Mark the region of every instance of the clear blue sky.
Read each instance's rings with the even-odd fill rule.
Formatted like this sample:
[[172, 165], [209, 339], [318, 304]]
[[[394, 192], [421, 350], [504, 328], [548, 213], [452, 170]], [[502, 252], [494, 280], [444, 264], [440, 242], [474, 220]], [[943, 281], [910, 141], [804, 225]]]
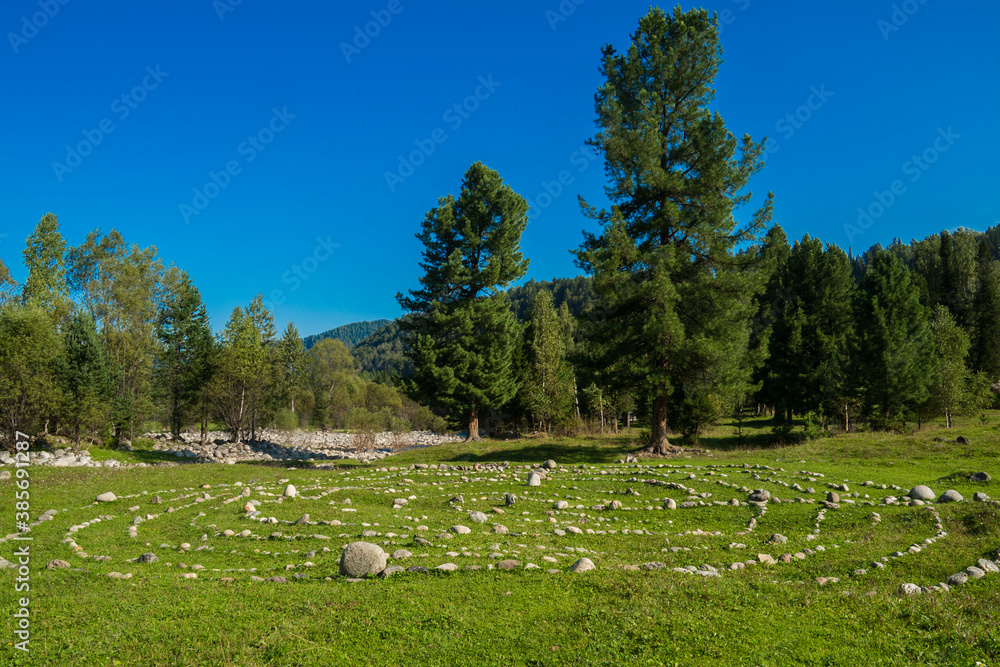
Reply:
[[[80, 244], [89, 230], [118, 228], [130, 243], [156, 246], [165, 261], [188, 270], [202, 293], [217, 331], [235, 306], [281, 289], [282, 303], [273, 307], [279, 325], [292, 319], [304, 335], [356, 320], [398, 316], [395, 293], [416, 286], [420, 246], [412, 235], [439, 196], [458, 192], [465, 168], [480, 159], [538, 207], [521, 243], [531, 262], [530, 279], [578, 275], [570, 254], [589, 223], [580, 214], [575, 195], [603, 203], [604, 169], [577, 152], [594, 131], [593, 95], [599, 84], [600, 47], [609, 42], [622, 48], [650, 4], [631, 0], [563, 0], [527, 0], [490, 3], [420, 0], [274, 3], [257, 0], [153, 0], [137, 3], [88, 3], [81, 0], [6, 0], [0, 3], [0, 80], [3, 92], [0, 197], [0, 257], [23, 281], [22, 242], [45, 212], [57, 213], [69, 244]], [[818, 3], [717, 0], [706, 7], [720, 12], [726, 61], [716, 81], [716, 105], [732, 133], [774, 138], [767, 166], [751, 185], [758, 196], [775, 191], [777, 221], [793, 239], [809, 234], [857, 251], [898, 236], [906, 240], [961, 226], [982, 230], [1000, 221], [998, 196], [1000, 4], [978, 0], [910, 0], [898, 3], [864, 0]], [[895, 180], [898, 196], [860, 235], [845, 232], [845, 224], [856, 224], [859, 207], [880, 213], [875, 192], [891, 192]], [[566, 169], [573, 182], [552, 200], [537, 196]], [[399, 157], [423, 149], [413, 173], [399, 169]], [[356, 30], [379, 18], [387, 25], [367, 27], [375, 37], [355, 42]], [[405, 180], [387, 183], [386, 172], [403, 173]], [[931, 164], [911, 161], [924, 153]]]

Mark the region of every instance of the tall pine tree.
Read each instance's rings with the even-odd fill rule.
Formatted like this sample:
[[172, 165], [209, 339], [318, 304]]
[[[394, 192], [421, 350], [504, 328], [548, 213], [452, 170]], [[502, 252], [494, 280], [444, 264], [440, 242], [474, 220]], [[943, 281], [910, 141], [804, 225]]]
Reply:
[[211, 371], [212, 333], [206, 311], [199, 292], [185, 272], [172, 273], [168, 279], [169, 287], [160, 306], [156, 321], [156, 333], [160, 346], [156, 367], [156, 376], [166, 400], [169, 427], [174, 438], [179, 438], [181, 431], [201, 402], [201, 390], [208, 380]]
[[502, 181], [498, 173], [477, 162], [467, 170], [458, 200], [450, 195], [439, 200], [439, 205], [428, 213], [417, 237], [424, 244], [421, 289], [409, 291], [409, 296], [396, 295], [401, 306], [413, 316], [399, 320], [409, 343], [414, 369], [409, 386], [430, 405], [466, 419], [469, 440], [479, 440], [479, 417], [483, 410], [504, 406], [516, 393], [519, 383], [512, 366], [520, 331], [503, 291], [526, 273], [528, 264], [520, 252], [520, 239], [527, 223], [527, 202]]
[[64, 352], [59, 365], [59, 380], [62, 391], [62, 424], [68, 428], [73, 439], [75, 451], [79, 451], [82, 429], [87, 426], [93, 436], [109, 421], [110, 411], [111, 381], [110, 368], [105, 351], [101, 343], [93, 320], [89, 314], [78, 311], [72, 317], [62, 335]]
[[580, 266], [595, 276], [595, 289], [600, 300], [594, 334], [601, 339], [598, 363], [614, 370], [621, 383], [638, 387], [652, 400], [650, 451], [666, 452], [668, 407], [671, 396], [731, 396], [749, 383], [748, 326], [761, 280], [747, 265], [759, 260], [752, 250], [771, 220], [771, 196], [744, 226], [738, 225], [733, 212], [750, 201], [751, 193], [743, 191], [750, 178], [763, 167], [764, 146], [745, 135], [740, 142], [727, 130], [721, 117], [707, 108], [714, 98], [712, 85], [722, 59], [717, 20], [704, 10], [674, 10], [672, 16], [655, 7], [641, 20], [627, 51], [620, 54], [610, 45], [603, 49], [602, 75], [607, 79], [595, 97], [599, 132], [591, 144], [604, 155], [612, 211], [598, 211], [584, 204], [585, 211], [604, 227], [599, 237], [588, 233], [577, 255]]

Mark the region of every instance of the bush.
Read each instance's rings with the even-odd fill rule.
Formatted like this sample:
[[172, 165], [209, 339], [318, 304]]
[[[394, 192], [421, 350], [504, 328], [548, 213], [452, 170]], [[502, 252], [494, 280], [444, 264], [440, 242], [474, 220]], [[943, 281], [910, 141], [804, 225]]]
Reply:
[[274, 427], [279, 430], [286, 431], [295, 430], [299, 425], [299, 418], [295, 413], [287, 409], [282, 409], [277, 412], [274, 418]]
[[432, 432], [439, 435], [446, 434], [449, 430], [448, 424], [446, 420], [438, 416], [433, 416], [428, 422], [426, 428]]

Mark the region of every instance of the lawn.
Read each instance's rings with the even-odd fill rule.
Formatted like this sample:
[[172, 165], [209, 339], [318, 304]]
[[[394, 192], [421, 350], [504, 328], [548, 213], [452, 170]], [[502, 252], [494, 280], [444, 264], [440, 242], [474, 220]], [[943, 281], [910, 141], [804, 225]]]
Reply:
[[[1000, 665], [1000, 573], [945, 591], [903, 597], [899, 585], [933, 586], [1000, 549], [1000, 506], [970, 501], [976, 491], [1000, 500], [1000, 483], [968, 481], [972, 471], [1000, 475], [1000, 414], [947, 431], [934, 424], [911, 435], [851, 434], [790, 446], [768, 446], [764, 421], [750, 421], [748, 444], [737, 442], [730, 424], [719, 425], [700, 442], [705, 454], [618, 464], [637, 444], [638, 432], [580, 438], [534, 438], [412, 449], [367, 466], [300, 469], [279, 466], [196, 464], [121, 470], [30, 468], [31, 519], [53, 509], [56, 514], [31, 529], [31, 654], [14, 649], [15, 570], [0, 570], [6, 608], [0, 664], [77, 665], [926, 665]], [[353, 582], [337, 574], [342, 546], [359, 539], [412, 554], [389, 563], [430, 569]], [[881, 504], [919, 484], [963, 494], [965, 502], [916, 506]], [[13, 532], [14, 481], [0, 481], [2, 533]], [[529, 471], [549, 458], [560, 464], [535, 488], [527, 485]], [[747, 490], [761, 488], [788, 503], [748, 504]], [[121, 461], [154, 463], [162, 458], [141, 452], [112, 454]], [[596, 570], [575, 574], [570, 568], [580, 557], [592, 560]], [[729, 569], [766, 553], [778, 562]], [[834, 507], [821, 504], [836, 486], [842, 501]], [[716, 568], [719, 577], [677, 572], [675, 567], [707, 571]], [[259, 500], [257, 519], [243, 511], [247, 500]], [[13, 560], [14, 542], [0, 544], [0, 556]], [[157, 555], [157, 563], [129, 562], [147, 551]], [[111, 491], [119, 500], [95, 504], [96, 495]], [[70, 569], [45, 569], [54, 558], [69, 562]], [[504, 559], [519, 563], [511, 571], [494, 568]], [[289, 482], [297, 488], [297, 498], [282, 496]], [[456, 572], [434, 569], [445, 562], [460, 566]], [[663, 509], [665, 499], [692, 506]], [[486, 523], [473, 522], [471, 512], [486, 513]], [[472, 528], [467, 535], [450, 531], [455, 524]]]

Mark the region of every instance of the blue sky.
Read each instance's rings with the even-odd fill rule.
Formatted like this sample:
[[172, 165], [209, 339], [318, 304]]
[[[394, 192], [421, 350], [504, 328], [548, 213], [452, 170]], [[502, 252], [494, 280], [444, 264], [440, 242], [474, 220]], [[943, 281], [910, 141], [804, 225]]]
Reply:
[[[152, 0], [141, 3], [87, 3], [80, 0], [6, 0], [0, 4], [3, 147], [0, 151], [0, 258], [23, 281], [22, 242], [45, 212], [57, 213], [69, 244], [80, 244], [92, 228], [118, 229], [130, 243], [156, 246], [165, 262], [187, 269], [200, 289], [217, 330], [235, 307], [263, 292], [281, 326], [292, 319], [304, 335], [349, 322], [399, 315], [394, 294], [416, 286], [420, 246], [413, 235], [439, 196], [458, 192], [464, 171], [477, 159], [499, 171], [506, 182], [536, 205], [521, 246], [531, 260], [530, 279], [578, 275], [570, 253], [591, 223], [581, 216], [575, 196], [602, 204], [604, 166], [580, 150], [595, 130], [593, 100], [603, 44], [624, 47], [650, 3], [630, 0], [511, 0], [501, 3], [407, 0], [272, 3], [259, 0]], [[1000, 222], [996, 159], [1000, 149], [998, 66], [1000, 5], [970, 0], [847, 1], [810, 3], [721, 0], [704, 5], [720, 14], [725, 62], [716, 81], [718, 109], [733, 134], [772, 137], [767, 165], [751, 184], [758, 199], [770, 189], [776, 196], [775, 219], [793, 239], [810, 234], [856, 251], [900, 237], [906, 240], [961, 226], [982, 230]]]

